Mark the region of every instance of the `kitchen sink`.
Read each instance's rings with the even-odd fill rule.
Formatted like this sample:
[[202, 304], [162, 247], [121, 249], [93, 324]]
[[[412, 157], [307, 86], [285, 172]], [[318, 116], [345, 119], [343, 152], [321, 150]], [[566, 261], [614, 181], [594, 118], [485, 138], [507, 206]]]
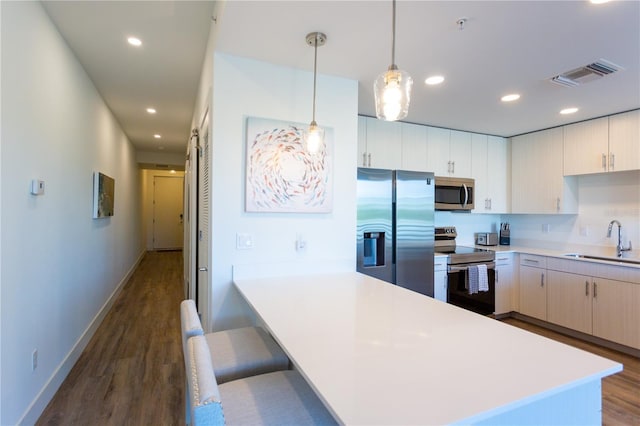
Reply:
[[581, 259], [587, 259], [605, 261], [609, 262], [622, 263], [626, 263], [636, 265], [640, 265], [640, 260], [627, 258], [608, 257], [589, 255], [582, 254], [578, 253], [568, 253], [563, 255], [566, 256]]

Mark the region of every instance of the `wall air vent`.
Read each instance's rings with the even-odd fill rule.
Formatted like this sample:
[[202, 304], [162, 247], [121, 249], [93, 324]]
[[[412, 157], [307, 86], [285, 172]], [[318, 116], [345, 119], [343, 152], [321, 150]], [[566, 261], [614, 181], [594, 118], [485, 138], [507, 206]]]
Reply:
[[574, 87], [603, 77], [621, 70], [623, 68], [603, 59], [600, 60], [584, 66], [565, 72], [550, 79], [553, 83], [567, 87]]

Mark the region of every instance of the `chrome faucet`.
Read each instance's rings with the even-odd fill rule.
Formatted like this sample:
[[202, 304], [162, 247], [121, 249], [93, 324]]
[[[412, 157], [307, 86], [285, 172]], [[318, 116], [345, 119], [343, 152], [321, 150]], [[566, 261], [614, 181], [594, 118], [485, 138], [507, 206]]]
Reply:
[[632, 251], [632, 245], [630, 240], [629, 242], [629, 247], [622, 247], [621, 233], [622, 225], [618, 220], [612, 220], [608, 227], [607, 237], [611, 238], [612, 228], [615, 223], [618, 227], [618, 242], [616, 248], [616, 257], [622, 257], [622, 251]]

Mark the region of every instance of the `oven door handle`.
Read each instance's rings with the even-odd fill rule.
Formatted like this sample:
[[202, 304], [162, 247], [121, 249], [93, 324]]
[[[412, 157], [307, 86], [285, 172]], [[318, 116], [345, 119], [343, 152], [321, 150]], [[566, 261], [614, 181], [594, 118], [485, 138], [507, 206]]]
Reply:
[[495, 262], [490, 262], [488, 263], [480, 263], [470, 264], [462, 266], [454, 265], [450, 265], [448, 268], [448, 272], [458, 272], [467, 271], [469, 266], [484, 264], [486, 264], [488, 270], [489, 269], [495, 269]]

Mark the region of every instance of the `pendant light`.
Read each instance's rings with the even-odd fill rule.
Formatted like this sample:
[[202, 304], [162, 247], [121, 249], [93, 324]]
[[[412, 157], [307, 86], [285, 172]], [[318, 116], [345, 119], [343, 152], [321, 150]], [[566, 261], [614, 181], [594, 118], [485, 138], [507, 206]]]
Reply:
[[377, 118], [388, 121], [395, 121], [407, 117], [410, 100], [410, 94], [413, 81], [407, 72], [399, 69], [395, 63], [395, 37], [396, 15], [396, 0], [393, 0], [392, 29], [392, 51], [391, 64], [386, 72], [379, 75], [374, 83], [374, 90]]
[[316, 153], [320, 150], [324, 143], [324, 130], [318, 126], [315, 120], [316, 102], [317, 61], [317, 48], [324, 45], [326, 41], [326, 36], [324, 33], [316, 32], [311, 32], [306, 37], [306, 43], [310, 46], [314, 47], [314, 65], [313, 88], [313, 111], [312, 120], [307, 130], [304, 134], [304, 139], [308, 152], [312, 153]]

